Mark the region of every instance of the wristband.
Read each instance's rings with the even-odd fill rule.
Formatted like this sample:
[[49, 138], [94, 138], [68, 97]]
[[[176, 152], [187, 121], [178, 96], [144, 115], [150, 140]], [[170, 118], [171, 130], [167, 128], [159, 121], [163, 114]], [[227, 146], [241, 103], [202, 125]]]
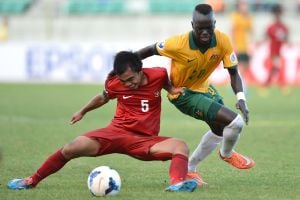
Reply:
[[236, 94], [237, 100], [242, 100], [246, 101], [246, 98], [244, 92], [239, 92], [237, 93]]

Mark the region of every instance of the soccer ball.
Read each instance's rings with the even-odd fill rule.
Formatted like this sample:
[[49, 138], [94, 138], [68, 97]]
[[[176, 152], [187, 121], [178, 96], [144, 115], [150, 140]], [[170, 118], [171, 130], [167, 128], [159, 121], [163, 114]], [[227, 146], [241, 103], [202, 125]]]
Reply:
[[88, 177], [87, 183], [89, 191], [95, 196], [112, 196], [116, 195], [120, 192], [121, 186], [121, 180], [119, 175], [117, 171], [107, 166], [101, 166], [96, 168], [91, 171]]

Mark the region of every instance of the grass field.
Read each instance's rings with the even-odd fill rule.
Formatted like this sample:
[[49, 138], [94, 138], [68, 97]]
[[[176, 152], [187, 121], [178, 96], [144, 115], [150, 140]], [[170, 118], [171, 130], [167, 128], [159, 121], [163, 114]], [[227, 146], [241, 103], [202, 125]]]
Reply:
[[[245, 127], [238, 146], [237, 151], [253, 157], [256, 162], [255, 168], [247, 171], [241, 171], [235, 169], [219, 159], [216, 151], [200, 166], [200, 170], [209, 186], [204, 188], [198, 188], [194, 193], [169, 193], [162, 191], [169, 184], [168, 177], [168, 170], [169, 162], [144, 162], [122, 155], [111, 155], [95, 158], [81, 158], [71, 161], [59, 172], [49, 177], [39, 184], [37, 188], [27, 191], [11, 191], [6, 188], [7, 181], [13, 178], [31, 175], [50, 154], [81, 133], [93, 129], [104, 126], [109, 123], [114, 113], [115, 103], [111, 102], [102, 108], [88, 114], [84, 120], [72, 126], [68, 123], [72, 114], [84, 105], [89, 99], [102, 90], [102, 86], [90, 85], [5, 84], [0, 84], [0, 148], [2, 152], [2, 160], [0, 166], [0, 200], [7, 200], [21, 199], [26, 200], [75, 200], [94, 199], [87, 189], [86, 181], [89, 171], [99, 165], [108, 165], [118, 170], [122, 179], [122, 188], [120, 194], [112, 199], [144, 200], [155, 199], [173, 200], [186, 199], [223, 199], [234, 200], [241, 199], [258, 200], [273, 200], [300, 199], [300, 132], [300, 108], [299, 104], [300, 94], [300, 88], [293, 88], [292, 94], [284, 98], [276, 88], [271, 88], [270, 96], [263, 98], [257, 96], [255, 88], [248, 88], [248, 104], [250, 111], [250, 124]], [[208, 128], [204, 123], [183, 115], [170, 104], [164, 94], [161, 130], [161, 135], [169, 135], [186, 140], [191, 150], [195, 148], [202, 135]], [[229, 88], [222, 87], [218, 89], [224, 97], [225, 103], [230, 107], [234, 108], [235, 98]]]

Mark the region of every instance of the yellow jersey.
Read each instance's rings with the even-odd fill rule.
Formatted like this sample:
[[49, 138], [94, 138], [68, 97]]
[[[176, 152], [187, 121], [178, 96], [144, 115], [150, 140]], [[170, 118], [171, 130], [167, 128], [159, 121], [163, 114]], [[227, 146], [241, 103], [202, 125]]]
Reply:
[[249, 36], [252, 30], [252, 18], [248, 15], [243, 15], [237, 12], [235, 12], [231, 14], [232, 26], [232, 34], [233, 44], [235, 49], [237, 53], [247, 53], [248, 50]]
[[[213, 38], [209, 48], [204, 49], [200, 48], [196, 45], [194, 37], [192, 31], [179, 35], [172, 36], [164, 41], [156, 44], [156, 50], [160, 55], [168, 57], [172, 59], [171, 64], [170, 74], [170, 78], [172, 83], [175, 87], [186, 87], [194, 91], [203, 92], [208, 92], [209, 82], [209, 77], [212, 73], [219, 65], [222, 61], [225, 68], [236, 67], [238, 63], [237, 58], [233, 50], [233, 48], [229, 38], [226, 34], [219, 31], [215, 30]], [[178, 94], [177, 96], [168, 95], [170, 99], [177, 98]]]

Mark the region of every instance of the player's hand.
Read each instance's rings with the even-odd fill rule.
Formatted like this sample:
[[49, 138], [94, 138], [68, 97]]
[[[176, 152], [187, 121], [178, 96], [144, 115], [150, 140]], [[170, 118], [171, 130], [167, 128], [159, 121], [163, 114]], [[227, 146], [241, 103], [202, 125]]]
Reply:
[[240, 110], [243, 116], [243, 118], [246, 124], [248, 124], [249, 120], [249, 111], [245, 100], [240, 99], [236, 104], [236, 108]]
[[173, 95], [180, 94], [184, 94], [184, 88], [182, 87], [172, 87], [169, 92], [169, 93]]
[[74, 114], [71, 119], [70, 123], [71, 125], [77, 122], [78, 121], [80, 121], [83, 117], [84, 115], [80, 112], [78, 112]]

